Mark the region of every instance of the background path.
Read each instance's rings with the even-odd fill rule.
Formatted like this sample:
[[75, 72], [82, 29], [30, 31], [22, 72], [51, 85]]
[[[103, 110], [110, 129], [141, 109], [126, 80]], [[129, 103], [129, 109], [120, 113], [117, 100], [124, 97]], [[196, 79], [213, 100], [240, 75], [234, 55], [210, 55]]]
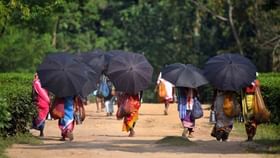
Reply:
[[[86, 106], [87, 117], [83, 124], [75, 126], [74, 135], [74, 141], [70, 142], [69, 141], [63, 142], [59, 141], [60, 137], [60, 132], [57, 126], [57, 121], [51, 120], [46, 122], [45, 138], [43, 138], [43, 144], [37, 145], [16, 144], [7, 150], [7, 155], [12, 158], [44, 158], [48, 157], [53, 158], [89, 158], [93, 157], [100, 158], [125, 158], [174, 158], [193, 157], [197, 158], [220, 157], [234, 157], [238, 158], [243, 157], [280, 157], [280, 155], [254, 154], [247, 152], [248, 146], [253, 144], [244, 142], [245, 137], [236, 137], [233, 131], [228, 142], [217, 142], [210, 134], [211, 126], [208, 122], [209, 116], [209, 111], [204, 111], [204, 117], [197, 121], [194, 136], [196, 137], [189, 139], [193, 142], [188, 145], [178, 146], [159, 144], [155, 142], [167, 136], [181, 136], [182, 130], [180, 122], [178, 118], [177, 108], [175, 104], [171, 105], [168, 117], [163, 114], [163, 104], [143, 104], [140, 110], [140, 116], [135, 128], [136, 132], [136, 137], [127, 137], [128, 133], [122, 132], [122, 121], [116, 120], [116, 116], [107, 117], [104, 112], [100, 113], [96, 113], [96, 108], [94, 103]], [[38, 131], [32, 130], [33, 135], [39, 135]]]

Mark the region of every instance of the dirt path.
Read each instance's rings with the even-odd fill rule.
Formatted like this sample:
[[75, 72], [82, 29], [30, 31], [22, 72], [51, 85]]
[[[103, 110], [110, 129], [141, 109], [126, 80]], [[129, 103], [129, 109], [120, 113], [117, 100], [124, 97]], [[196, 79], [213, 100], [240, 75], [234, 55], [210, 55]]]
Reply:
[[[235, 137], [233, 133], [228, 142], [217, 142], [214, 138], [209, 135], [211, 127], [208, 122], [208, 118], [209, 111], [205, 111], [205, 117], [196, 121], [195, 137], [190, 139], [192, 141], [191, 145], [181, 146], [175, 146], [159, 144], [155, 143], [159, 140], [167, 136], [181, 136], [182, 129], [178, 117], [175, 104], [170, 107], [170, 111], [168, 116], [163, 115], [163, 104], [143, 104], [140, 110], [139, 120], [136, 125], [136, 137], [130, 138], [127, 133], [121, 131], [122, 121], [116, 120], [115, 116], [110, 117], [106, 117], [104, 113], [95, 113], [95, 104], [86, 105], [87, 117], [83, 124], [75, 127], [74, 134], [74, 142], [63, 142], [59, 141], [60, 132], [57, 126], [57, 121], [52, 120], [47, 122], [46, 125], [45, 138], [43, 138], [43, 144], [39, 145], [34, 145], [16, 144], [7, 150], [7, 155], [11, 158], [43, 158], [47, 157], [56, 158], [88, 158], [92, 157], [105, 158], [113, 157], [144, 158], [177, 158], [195, 156], [195, 158], [216, 157], [252, 157], [280, 157], [280, 155], [252, 154], [246, 152], [248, 144], [244, 142], [245, 138]], [[33, 135], [38, 135], [38, 131], [32, 131]]]

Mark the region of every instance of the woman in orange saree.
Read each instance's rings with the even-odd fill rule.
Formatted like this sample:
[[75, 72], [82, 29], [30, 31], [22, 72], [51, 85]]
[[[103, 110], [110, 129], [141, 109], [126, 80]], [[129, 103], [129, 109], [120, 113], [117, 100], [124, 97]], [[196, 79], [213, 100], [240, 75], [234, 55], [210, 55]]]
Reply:
[[[123, 120], [123, 126], [122, 131], [130, 132], [129, 133], [128, 137], [133, 137], [135, 136], [135, 132], [134, 128], [138, 119], [138, 112], [140, 108], [141, 104], [140, 101], [142, 96], [142, 92], [138, 93], [140, 94], [134, 94], [134, 95], [126, 93], [125, 93], [118, 95], [118, 110], [117, 115], [122, 115], [124, 119]], [[117, 116], [118, 118], [120, 117], [118, 116]], [[125, 110], [120, 110], [123, 109]], [[122, 111], [124, 112], [121, 112]], [[123, 114], [120, 114], [121, 113]]]

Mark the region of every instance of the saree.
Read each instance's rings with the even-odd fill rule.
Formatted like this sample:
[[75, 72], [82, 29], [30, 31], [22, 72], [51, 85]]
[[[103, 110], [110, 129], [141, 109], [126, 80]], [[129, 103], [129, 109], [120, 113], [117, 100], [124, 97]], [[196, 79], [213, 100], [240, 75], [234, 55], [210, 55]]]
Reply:
[[33, 87], [35, 91], [38, 95], [37, 96], [36, 102], [36, 106], [38, 114], [36, 118], [33, 119], [33, 128], [38, 130], [42, 130], [44, 127], [46, 118], [48, 114], [49, 110], [50, 100], [48, 94], [48, 93], [45, 89], [41, 87], [41, 83], [40, 83], [39, 79], [35, 79], [33, 82]]
[[189, 96], [186, 96], [185, 89], [183, 88], [178, 88], [178, 107], [179, 117], [184, 128], [194, 128], [195, 126], [195, 120], [192, 116], [191, 113], [193, 106], [193, 97], [192, 90], [189, 90], [187, 94]]
[[74, 102], [73, 97], [65, 97], [64, 110], [64, 117], [60, 119], [59, 118], [58, 124], [61, 131], [61, 134], [63, 137], [67, 137], [67, 134], [72, 132], [74, 128]]
[[[223, 109], [224, 99], [224, 92], [217, 92], [217, 95], [214, 104], [214, 109], [216, 112], [216, 118], [217, 120], [215, 125], [216, 131], [224, 131], [229, 134], [231, 131], [233, 125], [234, 119], [234, 117], [229, 117], [226, 115], [225, 114]], [[234, 99], [236, 99], [235, 97]]]
[[[124, 131], [129, 132], [131, 128], [132, 129], [133, 129], [135, 125], [137, 120], [138, 120], [138, 114], [139, 116], [138, 112], [140, 107], [140, 99], [138, 94], [136, 95], [132, 95], [132, 97], [129, 97], [134, 99], [134, 104], [130, 104], [130, 106], [134, 106], [133, 109], [136, 109], [128, 115], [124, 116], [123, 125], [122, 131]], [[137, 101], [137, 104], [135, 104], [135, 101]]]

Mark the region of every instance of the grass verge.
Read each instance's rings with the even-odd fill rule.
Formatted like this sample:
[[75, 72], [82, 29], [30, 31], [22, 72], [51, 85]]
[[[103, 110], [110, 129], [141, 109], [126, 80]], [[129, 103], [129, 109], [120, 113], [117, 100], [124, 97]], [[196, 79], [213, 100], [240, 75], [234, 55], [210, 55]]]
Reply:
[[[253, 142], [262, 146], [264, 147], [260, 148], [254, 148], [256, 147], [249, 148], [250, 151], [256, 153], [272, 153], [270, 154], [278, 153], [279, 155], [280, 151], [280, 125], [270, 124], [261, 124], [257, 127], [257, 131], [255, 136]], [[246, 133], [245, 128], [243, 123], [236, 123], [234, 124], [235, 130], [235, 134], [237, 135], [241, 135], [246, 137]]]
[[25, 134], [20, 134], [13, 137], [1, 138], [0, 136], [0, 158], [7, 158], [7, 156], [5, 154], [5, 150], [9, 147], [14, 144], [40, 144], [43, 142], [37, 138], [33, 136], [29, 133]]

